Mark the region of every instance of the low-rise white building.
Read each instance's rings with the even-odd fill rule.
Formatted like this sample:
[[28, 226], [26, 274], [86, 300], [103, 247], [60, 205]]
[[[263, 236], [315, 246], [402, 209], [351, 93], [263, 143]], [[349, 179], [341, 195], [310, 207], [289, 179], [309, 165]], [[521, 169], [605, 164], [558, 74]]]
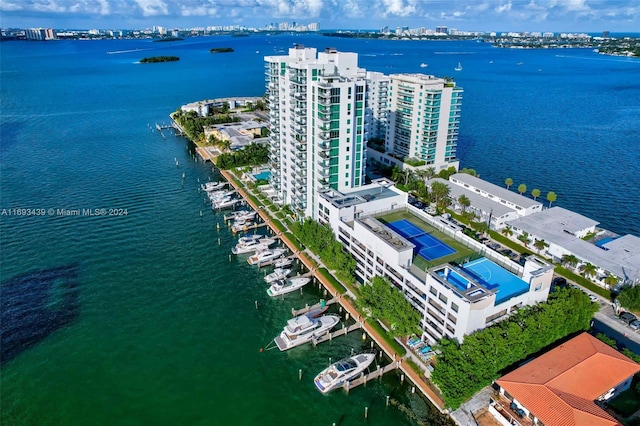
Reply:
[[566, 255], [575, 255], [581, 263], [591, 263], [599, 268], [596, 279], [600, 280], [608, 274], [612, 274], [619, 278], [621, 282], [631, 284], [640, 282], [640, 238], [633, 235], [627, 235], [596, 244], [581, 239], [589, 234], [595, 233], [598, 222], [572, 211], [557, 206], [538, 213], [506, 222], [510, 226], [514, 234], [510, 237], [515, 240], [526, 232], [530, 236], [532, 245], [536, 240], [544, 240], [548, 245], [543, 253], [558, 262]]
[[[435, 256], [430, 263], [437, 265], [424, 270], [414, 264], [414, 260], [425, 248], [431, 250], [431, 244], [442, 245], [446, 254], [442, 258], [449, 258], [457, 252], [433, 236], [426, 237], [433, 243], [424, 244], [421, 237], [403, 237], [399, 226], [407, 226], [424, 231], [423, 235], [432, 234], [428, 224], [412, 214], [407, 202], [407, 194], [396, 189], [391, 181], [380, 179], [369, 185], [344, 193], [330, 191], [320, 194], [318, 220], [330, 225], [337, 237], [357, 261], [356, 276], [360, 282], [367, 283], [375, 276], [384, 276], [401, 291], [422, 316], [421, 324], [426, 340], [433, 343], [443, 337], [455, 338], [462, 342], [465, 336], [503, 318], [523, 306], [545, 301], [548, 295], [553, 273], [553, 266], [533, 256], [528, 257], [521, 277], [512, 274], [487, 258], [478, 254], [474, 260], [463, 261], [456, 265], [447, 263], [439, 265]], [[405, 219], [388, 222], [389, 216], [402, 211], [410, 221]], [[458, 232], [461, 239], [469, 238]]]
[[[481, 215], [481, 220], [487, 220], [491, 218], [490, 225], [492, 229], [500, 229], [504, 226], [504, 222], [513, 216], [511, 212], [499, 206], [505, 207], [514, 211], [516, 217], [521, 217], [542, 211], [543, 205], [539, 202], [514, 192], [471, 175], [464, 173], [457, 173], [449, 177], [449, 181], [454, 184], [466, 189], [493, 202], [494, 203], [479, 203], [480, 200], [474, 197], [478, 203], [478, 209]], [[496, 207], [496, 212], [500, 215], [494, 218], [493, 211], [493, 207]], [[471, 207], [475, 207], [473, 203]]]

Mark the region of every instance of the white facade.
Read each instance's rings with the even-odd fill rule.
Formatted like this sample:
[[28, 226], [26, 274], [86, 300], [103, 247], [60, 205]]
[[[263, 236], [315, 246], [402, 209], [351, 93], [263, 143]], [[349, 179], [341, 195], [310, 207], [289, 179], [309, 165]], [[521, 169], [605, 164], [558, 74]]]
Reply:
[[601, 286], [606, 286], [602, 280], [608, 273], [618, 277], [621, 283], [635, 284], [640, 282], [640, 238], [630, 234], [613, 239], [600, 247], [581, 238], [597, 231], [598, 222], [572, 211], [557, 206], [532, 215], [506, 222], [512, 229], [514, 233], [510, 238], [515, 240], [526, 232], [531, 240], [530, 246], [537, 240], [544, 240], [548, 245], [544, 250], [545, 255], [559, 261], [566, 255], [575, 255], [581, 263], [590, 263], [598, 267], [595, 279]]
[[367, 81], [365, 125], [365, 131], [366, 139], [375, 138], [384, 140], [386, 136], [387, 122], [387, 114], [389, 98], [389, 93], [390, 77], [380, 72], [368, 72], [366, 74]]
[[[359, 190], [344, 194], [330, 192], [323, 194], [319, 204], [321, 222], [330, 224], [338, 239], [354, 257], [357, 263], [356, 274], [359, 281], [367, 283], [375, 276], [384, 276], [397, 288], [402, 291], [410, 302], [421, 313], [425, 340], [434, 342], [443, 337], [457, 338], [461, 342], [466, 335], [483, 328], [495, 321], [501, 319], [523, 305], [530, 305], [547, 300], [554, 267], [533, 256], [528, 257], [521, 279], [504, 270], [500, 271], [511, 282], [515, 282], [519, 290], [489, 288], [475, 279], [465, 269], [446, 264], [423, 271], [413, 265], [413, 244], [376, 219], [375, 215], [391, 213], [395, 210], [407, 208], [406, 195], [390, 185], [388, 181], [380, 180]], [[450, 281], [452, 272], [469, 284], [464, 289]]]
[[451, 81], [425, 74], [392, 74], [389, 101], [388, 123], [386, 141], [387, 152], [401, 158], [410, 157], [425, 161], [426, 165], [433, 167], [438, 171], [452, 166], [458, 169], [459, 162], [456, 157], [457, 144], [463, 91]]
[[265, 56], [267, 89], [269, 106], [271, 183], [281, 201], [306, 216], [315, 217], [318, 195], [321, 191], [334, 190], [343, 191], [363, 184], [366, 159], [366, 149], [364, 137], [364, 127], [366, 72], [357, 66], [358, 54], [341, 52], [331, 49], [318, 53], [315, 48], [296, 47], [289, 49], [289, 56]]
[[[500, 205], [513, 210], [516, 215], [508, 214], [505, 210], [504, 214], [500, 213], [497, 217], [493, 216], [491, 211], [483, 211], [481, 219], [486, 220], [491, 216], [491, 223], [490, 225], [492, 229], [501, 229], [506, 221], [543, 211], [543, 205], [539, 202], [514, 192], [471, 175], [464, 173], [457, 173], [449, 177], [449, 181], [478, 195], [486, 198]], [[501, 213], [504, 209], [499, 210]]]

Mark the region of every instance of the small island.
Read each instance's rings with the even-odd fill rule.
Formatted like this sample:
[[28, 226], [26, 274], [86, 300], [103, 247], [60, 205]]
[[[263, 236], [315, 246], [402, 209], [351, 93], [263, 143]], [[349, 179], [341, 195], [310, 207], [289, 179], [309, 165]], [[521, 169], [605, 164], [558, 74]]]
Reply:
[[149, 63], [166, 62], [177, 61], [181, 58], [174, 56], [156, 56], [154, 57], [150, 57], [144, 58], [139, 61], [141, 63]]
[[212, 48], [210, 49], [210, 53], [222, 53], [233, 52], [234, 50], [233, 48], [229, 47], [222, 47], [220, 48]]
[[164, 38], [154, 39], [153, 42], [165, 42], [178, 41], [182, 41], [185, 39], [181, 37], [162, 37]]

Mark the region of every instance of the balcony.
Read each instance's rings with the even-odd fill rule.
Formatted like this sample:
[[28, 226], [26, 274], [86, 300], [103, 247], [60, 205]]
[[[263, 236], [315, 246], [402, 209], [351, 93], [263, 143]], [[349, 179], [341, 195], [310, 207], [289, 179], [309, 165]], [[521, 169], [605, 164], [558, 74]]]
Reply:
[[317, 132], [317, 135], [319, 139], [323, 141], [327, 141], [330, 140], [330, 132]]
[[317, 117], [319, 122], [326, 123], [330, 123], [331, 120], [329, 115], [323, 114], [318, 114], [318, 116]]
[[328, 179], [330, 174], [329, 169], [329, 168], [321, 168], [316, 170], [316, 174], [320, 177], [326, 179]]
[[330, 143], [327, 141], [323, 141], [318, 144], [319, 149], [324, 150], [328, 150], [332, 147], [330, 147]]

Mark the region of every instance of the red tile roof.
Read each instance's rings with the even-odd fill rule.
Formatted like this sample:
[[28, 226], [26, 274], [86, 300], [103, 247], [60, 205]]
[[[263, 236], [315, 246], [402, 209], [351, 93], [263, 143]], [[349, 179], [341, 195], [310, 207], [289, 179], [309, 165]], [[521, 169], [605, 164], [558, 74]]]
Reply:
[[599, 397], [640, 371], [640, 365], [636, 363], [609, 346], [587, 333], [583, 333], [546, 353], [496, 381], [507, 392], [547, 426], [618, 425], [617, 421], [593, 402]]

